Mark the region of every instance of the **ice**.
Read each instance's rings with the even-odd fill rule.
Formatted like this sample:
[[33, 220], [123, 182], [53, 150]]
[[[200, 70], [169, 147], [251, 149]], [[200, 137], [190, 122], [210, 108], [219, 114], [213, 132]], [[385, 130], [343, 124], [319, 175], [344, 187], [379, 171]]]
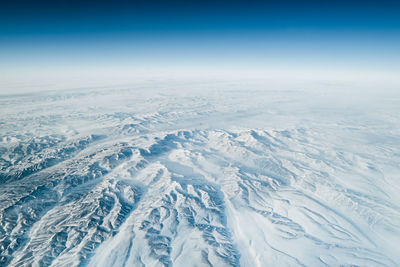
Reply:
[[400, 94], [394, 90], [353, 88], [349, 85], [277, 89], [265, 82], [157, 82], [124, 87], [63, 90], [0, 96], [0, 266], [322, 266], [398, 266], [400, 262], [400, 189]]

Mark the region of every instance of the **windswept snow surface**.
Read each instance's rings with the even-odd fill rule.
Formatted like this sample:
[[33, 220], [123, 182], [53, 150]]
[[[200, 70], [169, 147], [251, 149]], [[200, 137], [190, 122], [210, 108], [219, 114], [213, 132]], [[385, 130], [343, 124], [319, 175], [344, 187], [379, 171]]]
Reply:
[[207, 82], [201, 83], [151, 84], [115, 89], [83, 89], [0, 96], [0, 266], [326, 266], [400, 266], [400, 94], [382, 90], [357, 91], [347, 87], [285, 90], [249, 83]]

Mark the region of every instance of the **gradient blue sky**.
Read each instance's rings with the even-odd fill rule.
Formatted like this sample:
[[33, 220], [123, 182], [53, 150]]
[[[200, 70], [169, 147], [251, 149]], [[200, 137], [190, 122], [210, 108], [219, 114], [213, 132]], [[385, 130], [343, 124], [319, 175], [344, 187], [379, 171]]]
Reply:
[[356, 76], [360, 79], [374, 75], [383, 79], [395, 79], [400, 70], [400, 2], [392, 1], [202, 1], [62, 1], [0, 1], [0, 80], [5, 84], [32, 79], [43, 80], [53, 77], [89, 79], [100, 76], [106, 79], [107, 75], [126, 76], [161, 74], [178, 76], [182, 73], [200, 73], [213, 74], [221, 72], [227, 75], [246, 74], [256, 74], [262, 76], [290, 73], [309, 76], [320, 76], [324, 72], [336, 75]]

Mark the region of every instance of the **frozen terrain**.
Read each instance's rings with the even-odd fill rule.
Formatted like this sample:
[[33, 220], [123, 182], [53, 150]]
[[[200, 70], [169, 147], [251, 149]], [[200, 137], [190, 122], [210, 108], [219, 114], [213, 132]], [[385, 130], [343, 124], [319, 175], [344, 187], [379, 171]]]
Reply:
[[395, 91], [351, 89], [345, 86], [319, 85], [289, 90], [250, 82], [161, 83], [151, 83], [123, 88], [81, 89], [0, 96], [0, 266], [277, 266], [400, 266], [400, 94]]

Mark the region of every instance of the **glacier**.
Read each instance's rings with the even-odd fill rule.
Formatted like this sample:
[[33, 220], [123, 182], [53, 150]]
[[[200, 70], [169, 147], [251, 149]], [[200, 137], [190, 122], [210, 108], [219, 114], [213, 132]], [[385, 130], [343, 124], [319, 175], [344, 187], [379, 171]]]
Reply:
[[133, 86], [60, 90], [0, 96], [0, 266], [400, 266], [400, 94], [395, 90], [350, 89], [348, 85], [275, 88], [260, 82], [151, 82]]

